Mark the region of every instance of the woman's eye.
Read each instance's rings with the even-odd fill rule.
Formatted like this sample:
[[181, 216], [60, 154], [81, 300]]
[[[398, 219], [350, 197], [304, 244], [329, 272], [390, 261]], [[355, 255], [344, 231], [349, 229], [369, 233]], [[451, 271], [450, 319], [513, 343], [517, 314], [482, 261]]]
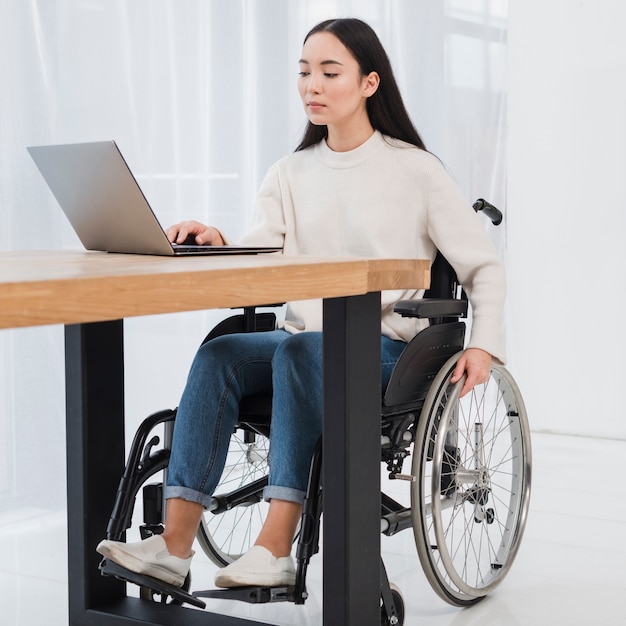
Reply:
[[[298, 76], [301, 77], [306, 77], [310, 76], [311, 72], [302, 70], [302, 71], [298, 72]], [[333, 73], [325, 72], [324, 75], [327, 78], [333, 78], [339, 75], [337, 73]]]

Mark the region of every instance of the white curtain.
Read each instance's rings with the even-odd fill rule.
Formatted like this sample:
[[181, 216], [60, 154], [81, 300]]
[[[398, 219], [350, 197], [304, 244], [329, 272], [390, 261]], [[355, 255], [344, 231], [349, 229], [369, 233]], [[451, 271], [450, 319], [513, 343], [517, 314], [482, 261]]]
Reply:
[[[253, 207], [255, 192], [269, 164], [295, 147], [305, 123], [295, 86], [301, 41], [310, 27], [327, 17], [360, 16], [375, 28], [388, 51], [409, 110], [429, 149], [444, 161], [470, 200], [483, 196], [505, 210], [505, 137], [507, 0], [152, 0], [0, 0], [0, 250], [77, 248], [81, 246], [25, 150], [28, 145], [116, 139], [160, 221], [166, 226], [184, 217], [217, 224], [236, 238], [244, 229]], [[52, 510], [65, 508], [65, 453], [63, 328], [55, 327], [0, 331], [0, 512], [21, 508]], [[211, 312], [129, 319], [126, 323], [126, 402], [129, 437], [142, 417], [153, 411], [177, 404], [191, 359], [203, 334], [225, 312]], [[504, 253], [504, 232], [494, 231], [493, 236]]]

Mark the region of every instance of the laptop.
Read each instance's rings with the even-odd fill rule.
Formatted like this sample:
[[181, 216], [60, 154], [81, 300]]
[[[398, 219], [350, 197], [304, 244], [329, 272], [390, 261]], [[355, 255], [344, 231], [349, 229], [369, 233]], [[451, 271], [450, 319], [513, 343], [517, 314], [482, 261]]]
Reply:
[[114, 141], [96, 142], [28, 147], [27, 149], [86, 250], [170, 256], [241, 254], [254, 254], [280, 251], [275, 247], [210, 246], [184, 243], [180, 245], [170, 243], [163, 229]]

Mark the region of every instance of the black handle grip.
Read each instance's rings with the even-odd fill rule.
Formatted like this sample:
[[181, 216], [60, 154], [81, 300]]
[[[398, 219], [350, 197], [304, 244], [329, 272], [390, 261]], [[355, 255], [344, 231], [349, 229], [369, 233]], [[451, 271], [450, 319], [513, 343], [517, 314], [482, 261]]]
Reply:
[[479, 199], [474, 203], [473, 207], [476, 212], [483, 211], [486, 216], [491, 220], [494, 225], [498, 225], [502, 222], [503, 216], [502, 212], [490, 203], [483, 199]]

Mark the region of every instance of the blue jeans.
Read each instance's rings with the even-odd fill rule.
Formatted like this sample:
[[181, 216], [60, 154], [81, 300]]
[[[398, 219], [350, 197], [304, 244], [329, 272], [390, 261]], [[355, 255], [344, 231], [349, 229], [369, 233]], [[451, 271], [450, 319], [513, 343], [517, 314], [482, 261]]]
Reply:
[[[166, 498], [179, 498], [200, 503], [207, 509], [224, 467], [230, 439], [237, 419], [240, 399], [245, 395], [261, 394], [272, 395], [272, 413], [270, 439], [270, 466], [269, 481], [264, 494], [266, 501], [274, 498], [302, 503], [305, 494], [313, 449], [322, 431], [323, 398], [322, 387], [322, 332], [291, 334], [283, 330], [220, 336], [201, 346], [194, 359], [176, 417], [166, 491]], [[405, 344], [382, 336], [382, 351], [381, 379], [384, 390], [388, 382], [391, 372]]]

